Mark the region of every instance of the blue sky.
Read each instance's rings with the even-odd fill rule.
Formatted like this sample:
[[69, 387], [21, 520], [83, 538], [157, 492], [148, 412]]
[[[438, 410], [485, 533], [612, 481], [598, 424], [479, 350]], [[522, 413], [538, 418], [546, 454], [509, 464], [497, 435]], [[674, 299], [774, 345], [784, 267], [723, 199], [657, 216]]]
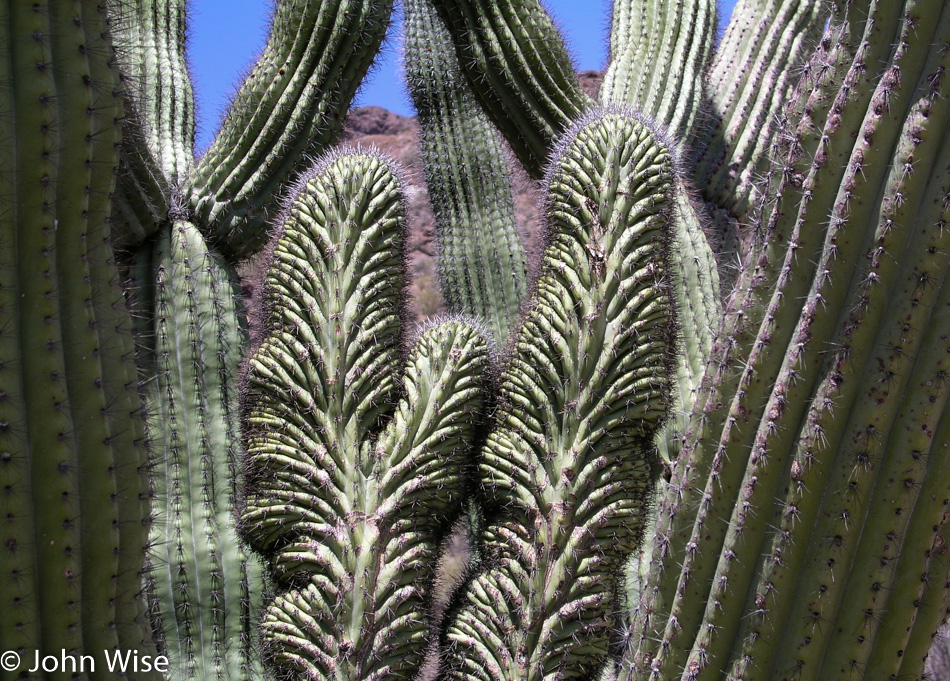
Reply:
[[[241, 75], [248, 69], [264, 44], [271, 3], [267, 0], [190, 0], [190, 30], [189, 57], [198, 103], [199, 124], [197, 146], [201, 150], [210, 142], [231, 95], [239, 84]], [[582, 70], [603, 68], [606, 57], [607, 18], [611, 2], [607, 0], [546, 0], [545, 4], [554, 16], [566, 35], [577, 66]], [[356, 100], [355, 105], [378, 105], [403, 115], [413, 115], [399, 74], [399, 17], [397, 17], [387, 39], [383, 55]], [[722, 0], [721, 4], [721, 19], [731, 12], [736, 0]]]

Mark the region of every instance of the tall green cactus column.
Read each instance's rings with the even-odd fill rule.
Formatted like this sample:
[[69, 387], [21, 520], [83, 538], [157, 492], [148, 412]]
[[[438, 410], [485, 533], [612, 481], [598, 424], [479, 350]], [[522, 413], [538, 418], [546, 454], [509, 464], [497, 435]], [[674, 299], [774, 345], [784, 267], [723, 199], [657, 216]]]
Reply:
[[153, 551], [151, 583], [161, 627], [157, 634], [174, 672], [179, 678], [258, 678], [263, 671], [252, 640], [264, 589], [261, 564], [245, 555], [234, 526], [234, 512], [239, 483], [239, 431], [237, 371], [247, 346], [236, 273], [206, 243], [194, 224], [182, 220], [163, 230], [152, 254], [156, 279], [150, 304], [155, 311], [154, 344], [148, 369], [157, 378], [149, 384], [152, 408], [153, 444], [158, 456], [152, 468], [157, 521], [152, 532]]
[[461, 510], [475, 427], [483, 419], [484, 381], [488, 371], [486, 342], [477, 331], [460, 320], [449, 320], [423, 330], [403, 367], [403, 323], [406, 279], [404, 198], [392, 166], [372, 153], [339, 151], [328, 155], [305, 177], [272, 250], [264, 285], [261, 331], [244, 378], [244, 432], [247, 439], [247, 486], [241, 526], [250, 544], [268, 558], [278, 593], [266, 609], [261, 626], [263, 650], [276, 675], [354, 680], [412, 679], [421, 667], [428, 641], [427, 591], [433, 581], [440, 540]]
[[526, 293], [527, 265], [515, 221], [511, 177], [499, 135], [481, 109], [466, 82], [449, 35], [430, 0], [410, 0], [405, 3], [405, 65], [408, 85], [421, 127], [421, 144], [427, 189], [434, 210], [438, 237], [440, 282], [449, 312], [474, 315], [486, 320], [499, 347], [505, 345]]
[[950, 177], [950, 112], [946, 72], [950, 55], [950, 8], [938, 1], [880, 1], [852, 4], [834, 22], [794, 101], [802, 122], [779, 137], [766, 223], [753, 255], [756, 268], [744, 276], [698, 408], [676, 474], [660, 508], [653, 572], [640, 604], [628, 677], [643, 679], [793, 679], [921, 678], [926, 641], [946, 615], [947, 552], [945, 546], [948, 470], [941, 460], [946, 446], [948, 322], [947, 253]]
[[[110, 243], [110, 204], [119, 158], [121, 102], [107, 19], [99, 2], [8, 2], [0, 3], [0, 58], [5, 74], [0, 80], [0, 299], [0, 608], [0, 650], [18, 652], [23, 660], [19, 670], [0, 670], [2, 678], [18, 678], [32, 665], [33, 655], [94, 655], [96, 678], [111, 678], [102, 653], [118, 650], [154, 654], [140, 588], [150, 516], [143, 423], [130, 324]], [[41, 677], [71, 678], [70, 668]]]
[[486, 570], [468, 582], [446, 624], [446, 678], [503, 681], [557, 678], [589, 679], [606, 659], [610, 635], [617, 622], [616, 602], [620, 568], [642, 535], [652, 492], [653, 438], [671, 400], [675, 332], [669, 257], [673, 203], [673, 168], [669, 152], [651, 130], [634, 115], [610, 109], [585, 118], [567, 136], [548, 175], [545, 214], [550, 233], [534, 303], [524, 319], [503, 375], [496, 425], [481, 453], [478, 472], [484, 487], [488, 522], [483, 534]]

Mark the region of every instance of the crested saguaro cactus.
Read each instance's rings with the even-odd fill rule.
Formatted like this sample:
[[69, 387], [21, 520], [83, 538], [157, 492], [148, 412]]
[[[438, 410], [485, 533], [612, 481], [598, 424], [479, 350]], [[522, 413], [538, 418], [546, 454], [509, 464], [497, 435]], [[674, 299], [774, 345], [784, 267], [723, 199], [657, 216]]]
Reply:
[[[599, 103], [583, 95], [556, 29], [538, 0], [408, 0], [406, 70], [421, 118], [426, 172], [440, 232], [440, 272], [453, 315], [406, 339], [403, 199], [399, 172], [375, 151], [326, 151], [385, 34], [392, 0], [278, 1], [270, 40], [206, 155], [193, 158], [193, 102], [185, 61], [183, 0], [5, 0], [0, 7], [0, 372], [0, 648], [24, 655], [168, 654], [173, 678], [411, 679], [437, 643], [442, 677], [455, 680], [602, 679], [682, 680], [921, 679], [927, 649], [950, 604], [948, 429], [950, 142], [950, 5], [938, 0], [741, 0], [720, 45], [713, 44], [714, 6], [707, 0], [614, 0], [610, 65]], [[544, 180], [545, 252], [538, 270], [527, 278], [514, 228], [504, 154], [493, 125], [530, 176]], [[478, 555], [441, 620], [428, 602], [442, 539], [466, 512]], [[268, 244], [257, 329], [249, 358], [234, 264]], [[632, 551], [635, 569], [623, 596], [623, 563]]]
[[241, 519], [250, 544], [267, 555], [280, 593], [267, 607], [262, 623], [262, 643], [267, 657], [282, 675], [295, 672], [308, 678], [382, 679], [410, 677], [422, 664], [429, 625], [425, 605], [426, 589], [433, 581], [440, 540], [464, 498], [473, 431], [482, 417], [488, 358], [486, 342], [474, 328], [455, 319], [424, 329], [400, 370], [406, 277], [404, 251], [405, 218], [400, 184], [391, 168], [374, 154], [335, 152], [319, 163], [304, 181], [275, 243], [264, 286], [262, 332], [245, 374], [245, 432], [248, 438], [248, 492]]
[[460, 605], [447, 630], [449, 679], [498, 679], [587, 678], [603, 664], [615, 618], [616, 586], [621, 565], [640, 540], [652, 481], [653, 439], [670, 401], [675, 327], [669, 257], [673, 195], [672, 159], [665, 144], [643, 122], [623, 111], [606, 111], [582, 120], [566, 139], [547, 178], [545, 213], [550, 235], [536, 289], [536, 302], [523, 320], [503, 376], [497, 426], [482, 451], [479, 471], [491, 510], [483, 536], [488, 554], [486, 571], [465, 586]]

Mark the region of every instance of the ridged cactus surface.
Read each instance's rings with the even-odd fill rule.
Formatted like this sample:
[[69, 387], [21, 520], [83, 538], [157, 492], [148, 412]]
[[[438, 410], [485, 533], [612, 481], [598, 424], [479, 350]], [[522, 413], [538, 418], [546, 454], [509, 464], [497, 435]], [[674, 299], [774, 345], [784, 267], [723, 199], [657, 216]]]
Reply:
[[410, 0], [405, 3], [405, 60], [408, 85], [421, 125], [421, 144], [428, 192], [435, 212], [439, 248], [440, 284], [450, 313], [477, 315], [487, 321], [498, 345], [504, 344], [517, 318], [526, 291], [527, 265], [516, 226], [512, 194], [511, 177], [500, 138], [467, 85], [448, 32], [429, 0]]
[[489, 117], [502, 133], [529, 174], [539, 179], [543, 176], [548, 155], [556, 142], [593, 103], [581, 90], [569, 55], [553, 22], [538, 0], [432, 0], [450, 31], [461, 67]]
[[947, 323], [944, 285], [949, 176], [946, 36], [950, 35], [950, 10], [941, 2], [871, 2], [867, 8], [852, 6], [835, 22], [799, 89], [796, 106], [807, 117], [779, 141], [767, 232], [754, 254], [756, 269], [745, 275], [713, 362], [719, 364], [692, 419], [686, 447], [659, 511], [653, 570], [635, 623], [631, 678], [846, 679], [873, 669], [874, 678], [921, 678], [923, 643], [946, 616], [945, 497], [950, 481], [939, 458], [945, 446]]
[[262, 600], [261, 565], [246, 558], [234, 527], [239, 462], [237, 372], [246, 343], [234, 272], [212, 252], [193, 223], [175, 222], [156, 244], [152, 254], [154, 273], [154, 366], [149, 367], [157, 378], [149, 387], [154, 420], [162, 429], [152, 433], [154, 447], [164, 455], [154, 465], [155, 512], [159, 519], [153, 533], [152, 581], [162, 645], [174, 670], [185, 678], [258, 678], [261, 672], [259, 656], [252, 652], [253, 629]]
[[302, 183], [272, 252], [263, 289], [262, 331], [244, 378], [245, 429], [248, 439], [248, 489], [241, 525], [250, 544], [268, 557], [279, 593], [264, 611], [261, 634], [266, 655], [278, 677], [295, 674], [310, 678], [383, 679], [413, 677], [422, 663], [429, 629], [425, 595], [434, 577], [439, 540], [461, 508], [474, 431], [482, 417], [487, 344], [477, 331], [459, 320], [436, 324], [422, 331], [404, 365], [405, 219], [401, 185], [390, 166], [373, 153], [339, 151], [322, 160]]
[[32, 666], [33, 655], [60, 655], [62, 650], [94, 656], [99, 666], [94, 678], [108, 678], [103, 653], [120, 649], [155, 655], [140, 593], [149, 518], [143, 417], [132, 345], [131, 324], [109, 238], [110, 198], [119, 161], [120, 85], [105, 12], [96, 2], [9, 2], [0, 4], [2, 78], [0, 86], [0, 482], [0, 650], [18, 652], [23, 663], [19, 669], [0, 671], [3, 678], [17, 678]]
[[550, 233], [533, 305], [523, 322], [503, 374], [496, 425], [480, 455], [479, 474], [489, 511], [483, 535], [485, 571], [465, 585], [458, 610], [450, 616], [445, 635], [447, 676], [452, 679], [528, 679], [589, 678], [606, 659], [610, 632], [617, 624], [616, 591], [620, 567], [641, 536], [652, 491], [653, 437], [669, 407], [675, 327], [668, 253], [674, 204], [672, 159], [662, 141], [634, 115], [610, 110], [590, 115], [566, 136], [546, 181], [545, 217]]
[[[599, 110], [582, 91], [554, 23], [538, 0], [407, 0], [406, 70], [421, 121], [426, 178], [439, 221], [442, 286], [453, 315], [410, 332], [406, 325], [406, 222], [401, 174], [376, 151], [327, 151], [386, 33], [393, 0], [277, 1], [270, 37], [206, 155], [196, 160], [184, 0], [1, 0], [0, 28], [0, 653], [97, 656], [96, 673], [34, 673], [40, 678], [158, 677], [155, 673], [110, 674], [102, 652], [167, 653], [170, 679], [414, 679], [434, 651], [444, 680], [881, 681], [920, 679], [933, 633], [950, 612], [948, 413], [950, 206], [950, 6], [942, 0], [742, 0], [715, 50], [714, 7], [708, 0], [615, 0], [608, 67]], [[545, 255], [529, 281], [512, 217], [509, 160], [544, 182]], [[444, 614], [430, 602], [443, 543], [456, 521], [467, 522], [474, 559]], [[235, 269], [268, 243], [250, 356]], [[621, 580], [627, 555], [639, 551], [630, 584]], [[30, 676], [23, 665], [0, 678]]]

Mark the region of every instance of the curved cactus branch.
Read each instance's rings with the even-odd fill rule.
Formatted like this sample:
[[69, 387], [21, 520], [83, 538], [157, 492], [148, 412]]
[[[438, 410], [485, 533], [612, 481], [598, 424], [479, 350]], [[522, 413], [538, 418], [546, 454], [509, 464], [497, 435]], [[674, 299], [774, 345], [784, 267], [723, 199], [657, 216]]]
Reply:
[[276, 197], [293, 182], [301, 170], [295, 168], [310, 155], [319, 154], [341, 133], [347, 107], [376, 56], [387, 30], [394, 0], [336, 0], [316, 3], [305, 0], [281, 0], [276, 6], [270, 38], [262, 56], [239, 91], [217, 137], [200, 161], [190, 182], [190, 205], [206, 236], [228, 256], [247, 256], [267, 242], [268, 234], [264, 228], [273, 211]]
[[488, 115], [503, 135], [529, 174], [537, 178], [542, 177], [549, 155], [557, 140], [592, 103], [580, 88], [572, 63], [557, 29], [538, 0], [432, 0], [453, 38], [460, 63], [474, 92]]

